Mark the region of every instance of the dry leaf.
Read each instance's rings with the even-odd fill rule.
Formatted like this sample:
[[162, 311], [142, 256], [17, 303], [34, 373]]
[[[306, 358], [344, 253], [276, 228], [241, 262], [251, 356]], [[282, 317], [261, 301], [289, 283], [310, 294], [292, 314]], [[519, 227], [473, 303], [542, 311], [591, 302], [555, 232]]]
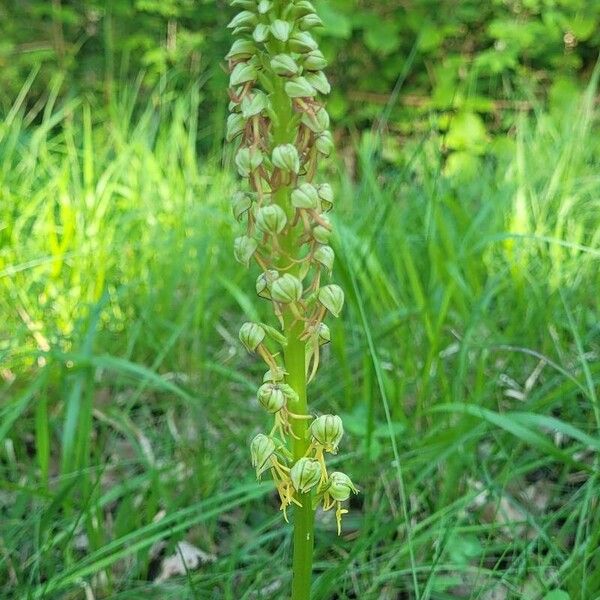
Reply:
[[185, 575], [187, 571], [195, 570], [202, 564], [211, 563], [216, 561], [216, 556], [205, 552], [185, 541], [176, 544], [174, 555], [162, 559], [160, 572], [154, 582], [161, 583], [173, 576], [181, 575]]

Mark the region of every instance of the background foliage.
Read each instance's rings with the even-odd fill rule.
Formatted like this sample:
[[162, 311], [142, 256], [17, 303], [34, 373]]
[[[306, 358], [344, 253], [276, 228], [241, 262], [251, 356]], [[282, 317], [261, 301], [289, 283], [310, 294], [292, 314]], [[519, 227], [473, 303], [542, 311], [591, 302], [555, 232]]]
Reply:
[[[432, 127], [430, 111], [461, 111], [468, 130], [476, 133], [474, 141], [455, 140], [451, 143], [480, 153], [485, 128], [506, 129], [512, 122], [509, 110], [527, 109], [532, 98], [562, 94], [590, 74], [596, 59], [600, 36], [600, 2], [596, 0], [441, 0], [316, 0], [324, 25], [321, 44], [331, 63], [329, 71], [336, 90], [328, 108], [339, 124], [361, 128], [378, 118], [396, 84], [404, 84], [399, 106], [393, 108], [391, 123], [405, 133]], [[0, 45], [0, 100], [10, 102], [32, 69], [42, 65], [42, 76], [37, 79], [31, 99], [44, 96], [49, 81], [58, 76], [69, 80], [61, 93], [105, 97], [118, 82], [135, 80], [143, 69], [141, 84], [147, 90], [161, 78], [168, 79], [173, 88], [182, 90], [202, 79], [209, 79], [203, 90], [203, 105], [220, 119], [225, 75], [220, 66], [230, 40], [224, 26], [232, 13], [224, 0], [5, 0], [0, 7], [2, 38]], [[433, 125], [445, 128], [443, 119]]]
[[[600, 325], [600, 198], [598, 114], [598, 2], [332, 1], [318, 3], [326, 25], [322, 37], [337, 91], [330, 105], [338, 124], [339, 153], [324, 167], [336, 190], [335, 230], [336, 278], [347, 290], [347, 309], [332, 326], [332, 340], [310, 394], [314, 411], [339, 411], [348, 427], [339, 455], [360, 485], [340, 539], [327, 515], [319, 514], [314, 600], [499, 600], [596, 600], [600, 595]], [[271, 486], [253, 481], [247, 447], [263, 415], [253, 395], [259, 372], [235, 338], [240, 324], [264, 308], [253, 296], [253, 277], [233, 262], [231, 246], [238, 229], [230, 213], [232, 155], [222, 144], [225, 78], [220, 62], [229, 40], [222, 27], [231, 13], [215, 0], [59, 1], [3, 0], [0, 9], [0, 597], [24, 599], [279, 599], [289, 583], [290, 528], [281, 521]], [[180, 556], [183, 541], [202, 551], [195, 567], [164, 577], [164, 559]]]

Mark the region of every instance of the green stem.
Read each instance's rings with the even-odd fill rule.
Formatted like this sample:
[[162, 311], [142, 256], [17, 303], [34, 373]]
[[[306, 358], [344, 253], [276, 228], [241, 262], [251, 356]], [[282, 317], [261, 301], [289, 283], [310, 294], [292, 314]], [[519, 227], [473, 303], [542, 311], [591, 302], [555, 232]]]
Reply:
[[[310, 600], [310, 594], [314, 541], [314, 512], [312, 504], [312, 494], [297, 495], [297, 500], [303, 505], [294, 509], [294, 531], [292, 577], [292, 600]], [[287, 340], [287, 344], [284, 350], [284, 360], [287, 373], [287, 382], [298, 395], [298, 401], [289, 404], [291, 412], [300, 415], [308, 415], [306, 386], [305, 349], [306, 343], [300, 340], [303, 329], [303, 322], [297, 322], [289, 309], [284, 312], [284, 330]], [[274, 111], [278, 119], [273, 125], [273, 138], [275, 144], [294, 143], [297, 131], [294, 126], [294, 116], [291, 101], [285, 93], [282, 82], [274, 75], [275, 90], [272, 99]], [[309, 446], [307, 419], [292, 419], [292, 430], [295, 436], [292, 449], [295, 461], [304, 456]], [[283, 186], [274, 193], [274, 200], [291, 216], [293, 212], [290, 199], [291, 191], [289, 187]], [[299, 230], [292, 228], [281, 243], [288, 256], [297, 254]], [[299, 267], [294, 267], [290, 272], [295, 273]]]
[[[293, 570], [292, 589], [292, 600], [309, 600], [310, 592], [314, 539], [314, 511], [312, 505], [312, 495], [308, 493], [297, 497], [303, 506], [295, 508], [294, 515]], [[308, 414], [306, 390], [305, 359], [305, 343], [298, 339], [302, 331], [302, 324], [296, 324], [292, 326], [290, 318], [286, 317], [286, 327], [288, 343], [284, 353], [288, 384], [298, 393], [298, 400], [290, 409], [295, 413], [303, 415]], [[295, 461], [305, 455], [309, 444], [307, 433], [308, 421], [301, 419], [292, 419], [292, 426], [293, 433], [298, 439], [293, 439], [293, 454]]]

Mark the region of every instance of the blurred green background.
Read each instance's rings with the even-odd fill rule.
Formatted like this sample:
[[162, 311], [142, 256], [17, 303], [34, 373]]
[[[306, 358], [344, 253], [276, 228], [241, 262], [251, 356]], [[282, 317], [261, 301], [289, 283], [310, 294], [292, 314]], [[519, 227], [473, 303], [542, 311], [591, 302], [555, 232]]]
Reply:
[[[467, 599], [597, 600], [600, 596], [600, 148], [598, 98], [599, 0], [536, 1], [316, 1], [324, 25], [320, 37], [334, 91], [329, 101], [338, 150], [319, 175], [336, 188], [334, 278], [347, 292], [347, 308], [332, 326], [332, 341], [309, 395], [314, 411], [341, 413], [348, 429], [338, 458], [360, 487], [339, 539], [328, 515], [318, 514], [314, 599]], [[225, 27], [234, 11], [217, 0], [1, 1], [0, 15], [0, 598], [222, 599], [286, 598], [291, 528], [282, 521], [271, 485], [254, 483], [247, 445], [266, 420], [254, 397], [261, 367], [241, 349], [236, 333], [244, 319], [269, 318], [269, 308], [254, 297], [254, 275], [233, 262], [231, 243], [240, 230], [229, 209], [233, 190], [232, 148], [223, 144], [227, 80], [222, 59], [231, 41]]]

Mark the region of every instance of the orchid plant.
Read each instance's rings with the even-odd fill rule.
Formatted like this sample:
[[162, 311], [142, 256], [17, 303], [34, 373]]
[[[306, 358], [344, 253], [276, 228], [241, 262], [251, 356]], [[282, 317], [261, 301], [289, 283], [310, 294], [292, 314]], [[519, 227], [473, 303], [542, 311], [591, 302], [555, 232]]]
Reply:
[[236, 39], [226, 57], [229, 70], [230, 114], [227, 121], [226, 141], [238, 143], [235, 159], [237, 170], [244, 183], [233, 199], [234, 218], [245, 223], [245, 232], [234, 240], [234, 257], [245, 266], [255, 263], [260, 270], [256, 282], [256, 294], [271, 303], [277, 326], [252, 322], [242, 324], [239, 336], [246, 349], [262, 358], [267, 369], [257, 393], [258, 401], [272, 418], [271, 428], [255, 437], [250, 444], [252, 463], [258, 478], [269, 472], [277, 489], [284, 518], [288, 521], [288, 509], [293, 507], [294, 543], [292, 598], [296, 600], [310, 598], [315, 508], [320, 504], [325, 511], [335, 509], [339, 535], [342, 517], [347, 511], [343, 504], [357, 489], [346, 473], [328, 471], [325, 456], [336, 451], [344, 433], [341, 417], [329, 414], [313, 417], [307, 407], [307, 387], [318, 370], [322, 346], [330, 341], [330, 330], [324, 321], [328, 314], [339, 317], [344, 303], [344, 292], [338, 285], [328, 282], [336, 255], [329, 244], [332, 228], [328, 214], [335, 202], [331, 185], [315, 182], [320, 161], [331, 154], [334, 144], [329, 128], [329, 116], [319, 96], [330, 93], [330, 85], [323, 71], [326, 61], [310, 31], [322, 24], [309, 0], [233, 0], [230, 4], [240, 10], [228, 25]]

